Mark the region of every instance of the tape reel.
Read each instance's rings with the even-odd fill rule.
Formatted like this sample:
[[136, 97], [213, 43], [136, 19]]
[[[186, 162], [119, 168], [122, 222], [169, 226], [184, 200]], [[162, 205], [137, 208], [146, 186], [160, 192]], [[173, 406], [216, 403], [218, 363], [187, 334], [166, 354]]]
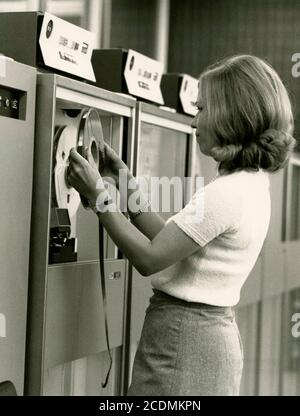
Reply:
[[55, 136], [54, 141], [53, 180], [54, 184], [53, 195], [53, 203], [59, 208], [67, 208], [71, 218], [77, 211], [81, 202], [85, 208], [89, 208], [89, 203], [87, 199], [79, 194], [75, 189], [68, 184], [67, 177], [67, 169], [69, 165], [69, 153], [72, 148], [77, 148], [77, 150], [84, 158], [88, 160], [89, 152], [93, 159], [88, 161], [98, 169], [100, 165], [104, 160], [105, 147], [102, 126], [99, 114], [95, 109], [85, 109], [80, 112], [79, 122], [59, 128]]
[[[77, 143], [77, 151], [86, 159], [92, 164], [99, 170], [100, 165], [104, 162], [104, 158], [105, 146], [103, 133], [102, 126], [99, 114], [96, 110], [92, 108], [93, 109], [86, 109], [81, 112], [79, 124]], [[88, 200], [84, 196], [80, 196], [82, 204], [85, 208], [89, 208], [89, 204]], [[89, 153], [91, 154], [92, 160], [88, 160]]]
[[68, 184], [66, 176], [67, 174], [67, 169], [69, 165], [69, 154], [71, 149], [77, 147], [77, 136], [78, 130], [76, 126], [72, 125], [68, 125], [59, 129], [56, 134], [54, 140], [54, 170], [53, 174], [54, 178], [54, 197], [55, 203], [58, 208], [67, 208], [69, 212], [70, 218], [76, 213], [80, 204], [80, 197], [78, 192]]

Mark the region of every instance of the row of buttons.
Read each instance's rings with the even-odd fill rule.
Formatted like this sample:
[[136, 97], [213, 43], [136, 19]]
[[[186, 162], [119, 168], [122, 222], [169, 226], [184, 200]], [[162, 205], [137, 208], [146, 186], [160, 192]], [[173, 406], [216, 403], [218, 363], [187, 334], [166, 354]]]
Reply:
[[0, 108], [2, 107], [6, 108], [10, 108], [14, 110], [18, 110], [18, 101], [19, 100], [15, 99], [10, 100], [9, 98], [0, 96]]

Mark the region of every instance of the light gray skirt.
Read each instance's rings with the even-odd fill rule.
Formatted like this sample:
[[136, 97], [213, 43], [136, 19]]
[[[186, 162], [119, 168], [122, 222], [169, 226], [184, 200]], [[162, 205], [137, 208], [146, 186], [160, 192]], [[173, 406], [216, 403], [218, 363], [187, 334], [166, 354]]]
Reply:
[[243, 353], [240, 335], [236, 323], [233, 309], [229, 307], [221, 307], [192, 302], [188, 302], [175, 298], [153, 288], [154, 295], [150, 299], [150, 304], [147, 309], [141, 337], [136, 354], [133, 367], [132, 382], [127, 394], [129, 396], [179, 396], [190, 395], [203, 396], [226, 395], [238, 395], [243, 367]]

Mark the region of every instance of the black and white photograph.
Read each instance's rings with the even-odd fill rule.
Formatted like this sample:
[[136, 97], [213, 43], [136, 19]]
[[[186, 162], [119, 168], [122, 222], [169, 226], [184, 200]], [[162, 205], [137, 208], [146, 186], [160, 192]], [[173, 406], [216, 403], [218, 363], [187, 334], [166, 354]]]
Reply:
[[204, 398], [233, 397], [232, 406], [244, 397], [267, 397], [300, 397], [300, 0], [0, 0], [0, 399], [42, 395], [45, 410], [50, 396], [93, 396], [93, 402], [68, 402], [91, 415], [153, 411], [210, 412]]

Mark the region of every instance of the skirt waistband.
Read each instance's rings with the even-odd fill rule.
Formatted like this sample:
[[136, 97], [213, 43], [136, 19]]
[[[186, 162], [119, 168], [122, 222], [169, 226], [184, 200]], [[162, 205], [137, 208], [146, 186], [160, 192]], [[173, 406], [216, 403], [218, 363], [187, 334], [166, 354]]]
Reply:
[[179, 298], [174, 297], [164, 292], [154, 288], [152, 288], [153, 294], [150, 300], [150, 304], [172, 304], [181, 305], [188, 308], [194, 308], [209, 311], [217, 311], [225, 313], [234, 313], [234, 308], [227, 306], [219, 306], [213, 305], [197, 302], [189, 302]]

